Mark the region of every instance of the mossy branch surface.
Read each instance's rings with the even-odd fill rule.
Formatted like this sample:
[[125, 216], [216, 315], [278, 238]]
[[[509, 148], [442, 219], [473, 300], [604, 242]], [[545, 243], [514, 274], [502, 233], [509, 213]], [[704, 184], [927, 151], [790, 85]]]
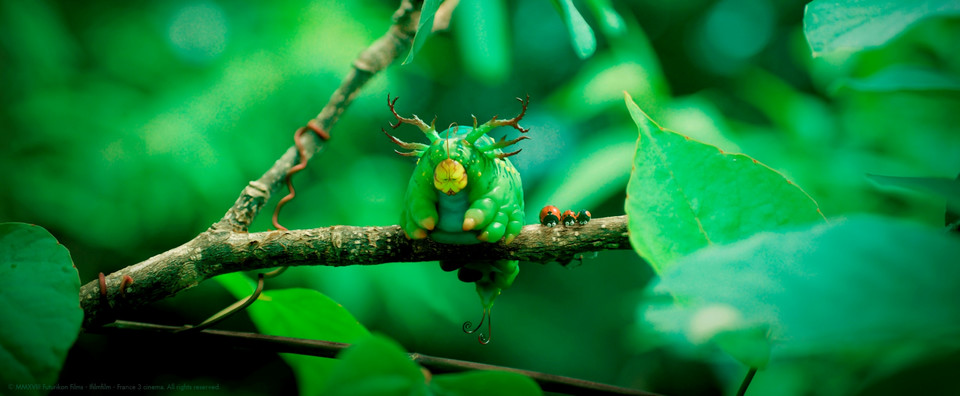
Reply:
[[[101, 294], [99, 282], [93, 281], [81, 287], [81, 305], [85, 310], [84, 327], [98, 325], [115, 319], [118, 313], [169, 297], [214, 276], [232, 272], [265, 269], [280, 266], [318, 265], [323, 266], [371, 265], [401, 262], [416, 262], [469, 257], [480, 259], [509, 259], [543, 263], [554, 261], [564, 262], [584, 253], [604, 250], [630, 249], [625, 216], [596, 218], [586, 225], [545, 227], [538, 224], [525, 226], [520, 235], [509, 245], [502, 242], [494, 244], [459, 245], [441, 244], [428, 239], [408, 240], [399, 226], [375, 227], [337, 226], [311, 229], [246, 233], [226, 231], [207, 231], [183, 245], [106, 276], [106, 295]], [[135, 281], [121, 293], [120, 285], [126, 275]]]

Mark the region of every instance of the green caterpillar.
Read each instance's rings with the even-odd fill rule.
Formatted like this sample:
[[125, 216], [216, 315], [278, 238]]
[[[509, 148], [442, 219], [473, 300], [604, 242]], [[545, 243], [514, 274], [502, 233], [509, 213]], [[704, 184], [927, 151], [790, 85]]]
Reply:
[[[486, 134], [493, 129], [502, 126], [511, 126], [524, 133], [529, 130], [518, 126], [529, 104], [529, 95], [525, 101], [518, 98], [522, 105], [521, 114], [511, 119], [498, 121], [495, 117], [480, 126], [473, 116], [473, 127], [453, 125], [439, 134], [433, 124], [428, 125], [415, 115], [411, 118], [403, 118], [393, 109], [397, 99], [391, 101], [388, 94], [388, 106], [399, 122], [391, 125], [394, 129], [405, 123], [417, 126], [427, 137], [431, 144], [405, 143], [383, 131], [392, 141], [408, 151], [396, 151], [401, 155], [418, 157], [417, 165], [411, 177], [405, 194], [400, 226], [409, 238], [416, 239], [430, 238], [440, 243], [457, 244], [496, 243], [502, 238], [508, 244], [518, 236], [524, 224], [524, 202], [520, 175], [507, 158], [521, 151], [508, 152], [502, 150], [528, 137], [497, 141]], [[488, 333], [480, 333], [479, 339], [484, 345], [490, 341], [490, 312], [495, 298], [514, 281], [519, 271], [518, 260], [441, 260], [440, 265], [444, 271], [458, 270], [458, 277], [461, 281], [475, 283], [483, 308], [483, 317], [475, 329], [469, 321], [464, 323], [463, 330], [468, 333], [475, 333], [487, 319]]]

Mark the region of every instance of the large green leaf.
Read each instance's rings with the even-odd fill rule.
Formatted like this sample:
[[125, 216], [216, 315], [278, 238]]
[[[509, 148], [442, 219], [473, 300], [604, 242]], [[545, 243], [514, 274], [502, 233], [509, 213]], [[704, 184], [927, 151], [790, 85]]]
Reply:
[[554, 4], [560, 13], [569, 31], [571, 42], [578, 57], [582, 59], [590, 57], [596, 51], [596, 39], [592, 29], [579, 12], [571, 0], [553, 0]]
[[[0, 383], [11, 387], [3, 390], [14, 389], [17, 385], [38, 386], [56, 382], [68, 351], [77, 338], [80, 331], [83, 312], [79, 304], [79, 276], [68, 251], [47, 231], [39, 226], [20, 223], [1, 223], [0, 228], [0, 279], [4, 283], [0, 290], [0, 370]], [[40, 388], [23, 391], [28, 394], [40, 393]]]
[[722, 348], [748, 365], [762, 367], [769, 353], [775, 360], [808, 357], [840, 360], [877, 369], [892, 370], [921, 358], [960, 348], [960, 311], [955, 303], [960, 300], [960, 238], [937, 229], [891, 219], [872, 216], [861, 216], [828, 225], [815, 225], [788, 232], [762, 233], [731, 245], [710, 247], [684, 258], [647, 288], [650, 295], [670, 294], [671, 298], [654, 298], [644, 313], [645, 319], [667, 334], [678, 334], [695, 344], [717, 341]]
[[960, 15], [960, 2], [953, 0], [865, 0], [838, 2], [839, 1], [815, 0], [806, 6], [803, 23], [805, 35], [815, 56], [840, 49], [855, 50], [882, 45], [917, 21], [934, 16], [953, 15]]
[[430, 383], [431, 390], [438, 395], [477, 396], [493, 395], [508, 396], [542, 395], [542, 390], [531, 378], [515, 373], [496, 371], [474, 371], [463, 373], [447, 374], [434, 376]]
[[349, 348], [338, 355], [339, 362], [331, 375], [331, 379], [321, 394], [328, 395], [428, 395], [427, 387], [424, 375], [418, 366], [406, 354], [400, 345], [388, 338], [375, 334], [358, 341]]
[[373, 334], [357, 342], [337, 357], [339, 361], [332, 373], [331, 379], [321, 393], [325, 395], [439, 395], [460, 396], [501, 395], [510, 396], [541, 395], [542, 391], [532, 379], [516, 373], [493, 371], [477, 371], [438, 375], [434, 375], [427, 379], [422, 368], [413, 362], [400, 345], [383, 335]]
[[[346, 309], [320, 292], [310, 289], [282, 289], [264, 291], [255, 303], [246, 309], [252, 321], [263, 334], [348, 343], [370, 334]], [[280, 354], [291, 367], [296, 375], [301, 395], [316, 395], [325, 385], [335, 361], [331, 359], [293, 354]], [[238, 298], [246, 298], [255, 290], [251, 280], [239, 272], [215, 277], [219, 282]]]
[[418, 27], [410, 51], [402, 64], [405, 65], [412, 62], [416, 53], [421, 49], [426, 40], [432, 33], [433, 26], [435, 15], [439, 7], [442, 0], [425, 0], [422, 5]]
[[626, 94], [626, 103], [632, 117], [639, 129], [634, 166], [627, 187], [626, 209], [631, 245], [659, 273], [669, 268], [674, 260], [714, 243], [722, 244], [737, 241], [759, 232], [785, 226], [824, 221], [815, 201], [781, 174], [746, 155], [725, 153], [716, 147], [698, 142], [679, 134], [662, 128], [651, 120]]

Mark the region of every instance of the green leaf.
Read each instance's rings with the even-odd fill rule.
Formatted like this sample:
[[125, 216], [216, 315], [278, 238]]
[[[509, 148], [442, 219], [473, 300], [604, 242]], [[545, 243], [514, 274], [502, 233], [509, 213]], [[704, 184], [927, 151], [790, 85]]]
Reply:
[[[80, 280], [69, 253], [49, 232], [39, 226], [21, 223], [1, 223], [0, 228], [0, 277], [4, 285], [0, 289], [0, 374], [0, 383], [12, 386], [19, 384], [36, 386], [56, 382], [68, 351], [76, 340], [80, 331], [83, 314], [79, 304]], [[27, 393], [33, 394], [41, 392], [37, 389]]]
[[461, 0], [453, 17], [454, 31], [465, 70], [471, 75], [491, 84], [501, 83], [508, 78], [511, 70], [510, 49], [510, 39], [508, 25], [510, 19], [503, 0]]
[[946, 199], [948, 207], [954, 210], [960, 210], [960, 179], [917, 177], [901, 177], [867, 174], [867, 178], [880, 186], [900, 188], [923, 192], [939, 196]]
[[860, 79], [849, 79], [841, 82], [840, 86], [859, 91], [878, 92], [913, 91], [960, 91], [960, 81], [952, 76], [936, 70], [923, 68], [902, 66], [893, 66], [880, 71], [868, 77]]
[[593, 31], [576, 8], [571, 0], [552, 0], [557, 9], [561, 14], [570, 34], [571, 42], [578, 57], [584, 59], [589, 57], [596, 51], [596, 40]]
[[717, 341], [723, 349], [748, 365], [761, 368], [769, 354], [774, 359], [793, 359], [806, 357], [838, 359], [867, 367], [893, 370], [921, 358], [960, 349], [960, 315], [955, 303], [960, 300], [960, 239], [943, 231], [897, 220], [873, 216], [860, 216], [838, 223], [808, 227], [786, 232], [758, 234], [746, 240], [723, 246], [712, 246], [684, 258], [647, 288], [648, 296], [668, 293], [682, 304], [673, 303], [672, 299], [661, 299], [646, 309], [643, 317], [662, 331], [696, 344]]
[[[352, 343], [370, 333], [343, 307], [317, 290], [296, 288], [264, 291], [255, 303], [246, 310], [259, 331], [264, 334], [347, 343]], [[293, 354], [281, 354], [282, 358], [288, 363], [295, 372], [301, 394], [309, 395], [316, 394], [323, 388], [335, 363], [333, 359]], [[254, 290], [254, 283], [241, 273], [230, 273], [215, 278], [235, 296], [242, 299], [248, 297]]]
[[601, 30], [608, 36], [618, 36], [622, 34], [626, 31], [626, 26], [623, 19], [612, 6], [611, 0], [588, 0], [587, 4], [597, 19], [600, 23]]
[[805, 34], [814, 56], [842, 49], [855, 51], [884, 44], [916, 22], [929, 17], [960, 14], [960, 2], [953, 0], [865, 0], [844, 2], [821, 0], [816, 0], [806, 5], [803, 22]]
[[714, 243], [721, 244], [737, 241], [759, 232], [784, 226], [823, 221], [823, 217], [813, 199], [778, 172], [746, 155], [725, 153], [717, 147], [701, 143], [679, 134], [662, 128], [651, 120], [625, 92], [626, 105], [639, 130], [633, 169], [627, 187], [626, 210], [631, 243], [636, 251], [658, 272], [666, 271], [676, 259]]
[[537, 383], [528, 377], [515, 373], [495, 371], [473, 371], [463, 373], [447, 374], [434, 376], [430, 382], [430, 388], [436, 395], [477, 396], [493, 395], [510, 396], [541, 395], [544, 394]]
[[411, 360], [400, 345], [385, 336], [374, 334], [359, 341], [338, 355], [338, 363], [332, 373], [330, 381], [320, 394], [330, 395], [427, 395], [427, 389], [424, 376], [418, 365]]
[[401, 65], [406, 65], [412, 62], [415, 54], [419, 51], [427, 39], [432, 33], [434, 18], [442, 0], [425, 0], [421, 9], [420, 17], [417, 30], [409, 54]]

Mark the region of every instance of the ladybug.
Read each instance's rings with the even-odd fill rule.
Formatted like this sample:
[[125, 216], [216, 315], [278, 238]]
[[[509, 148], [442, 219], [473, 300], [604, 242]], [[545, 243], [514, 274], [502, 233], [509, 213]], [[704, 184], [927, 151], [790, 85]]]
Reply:
[[576, 215], [573, 211], [569, 210], [567, 210], [561, 215], [561, 220], [564, 226], [573, 226], [577, 221]]
[[546, 205], [540, 212], [540, 223], [544, 226], [553, 227], [559, 224], [560, 220], [560, 212], [558, 208], [551, 205]]
[[591, 213], [586, 210], [582, 210], [576, 215], [576, 219], [579, 225], [584, 225], [588, 223], [591, 219]]

